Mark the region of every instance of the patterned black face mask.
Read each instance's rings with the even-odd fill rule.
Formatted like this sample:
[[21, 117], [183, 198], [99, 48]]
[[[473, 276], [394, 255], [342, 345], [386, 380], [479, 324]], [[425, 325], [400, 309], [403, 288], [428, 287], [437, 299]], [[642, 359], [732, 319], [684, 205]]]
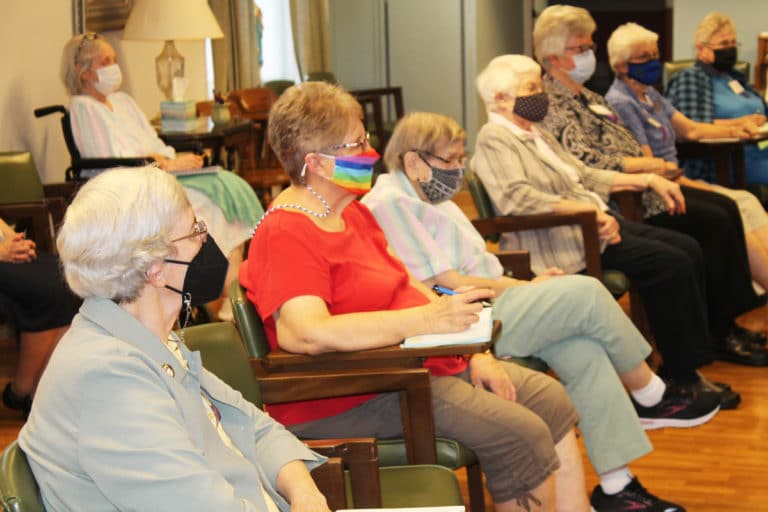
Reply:
[[516, 97], [513, 109], [513, 113], [531, 122], [540, 122], [546, 117], [549, 104], [549, 99], [547, 93], [542, 92], [529, 95]]
[[464, 170], [462, 167], [451, 169], [443, 169], [431, 166], [420, 153], [420, 158], [431, 168], [431, 178], [424, 182], [419, 182], [422, 191], [430, 203], [437, 204], [450, 199], [454, 196], [461, 186]]

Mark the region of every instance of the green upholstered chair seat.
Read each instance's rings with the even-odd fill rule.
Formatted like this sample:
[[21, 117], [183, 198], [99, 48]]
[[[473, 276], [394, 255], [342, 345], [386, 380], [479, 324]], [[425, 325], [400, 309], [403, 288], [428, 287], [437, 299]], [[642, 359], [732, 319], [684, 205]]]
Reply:
[[3, 452], [0, 458], [0, 502], [3, 512], [45, 512], [39, 489], [24, 453], [18, 446], [17, 442], [13, 441]]
[[445, 467], [436, 465], [420, 465], [404, 467], [381, 467], [379, 471], [382, 495], [382, 507], [387, 508], [396, 508], [434, 506], [460, 506], [464, 504], [456, 476], [451, 470]]
[[629, 278], [623, 272], [614, 270], [604, 270], [602, 280], [603, 284], [614, 297], [619, 297], [625, 293], [632, 287]]
[[[477, 458], [474, 452], [459, 442], [448, 438], [436, 437], [437, 461], [438, 464], [452, 469], [456, 469], [478, 463]], [[400, 466], [407, 465], [406, 449], [403, 439], [392, 439], [388, 440], [377, 440], [377, 447], [380, 466]]]
[[[445, 467], [436, 465], [420, 465], [407, 467], [383, 467], [379, 469], [383, 508], [401, 508], [451, 506], [463, 506], [463, 501], [457, 479], [453, 471]], [[349, 478], [349, 470], [345, 471], [347, 504], [354, 505]]]

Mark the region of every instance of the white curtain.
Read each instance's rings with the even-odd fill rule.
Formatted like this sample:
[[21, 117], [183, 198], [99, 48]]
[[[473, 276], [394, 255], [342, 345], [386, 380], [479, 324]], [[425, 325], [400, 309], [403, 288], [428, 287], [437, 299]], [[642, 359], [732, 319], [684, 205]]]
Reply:
[[329, 13], [328, 0], [290, 0], [290, 11], [294, 45], [300, 73], [302, 77], [313, 72], [331, 72], [329, 32]]
[[224, 34], [224, 38], [212, 40], [212, 49], [215, 87], [218, 91], [225, 92], [244, 88], [255, 87], [261, 84], [260, 68], [261, 34], [262, 30], [261, 13], [253, 0], [209, 0], [209, 4]]

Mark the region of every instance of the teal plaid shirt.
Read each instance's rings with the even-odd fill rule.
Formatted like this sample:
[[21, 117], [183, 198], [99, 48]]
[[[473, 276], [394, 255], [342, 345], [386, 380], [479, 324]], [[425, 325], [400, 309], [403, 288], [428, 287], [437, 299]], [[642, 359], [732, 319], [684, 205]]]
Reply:
[[[673, 76], [667, 89], [666, 95], [672, 103], [682, 114], [691, 119], [698, 122], [710, 123], [714, 121], [714, 102], [712, 82], [710, 78], [718, 73], [712, 66], [697, 60], [695, 65], [679, 72]], [[693, 179], [702, 179], [709, 182], [715, 182], [715, 176], [714, 161], [707, 159], [687, 159], [680, 161], [680, 165], [685, 169], [686, 176]], [[728, 74], [740, 82], [744, 88], [756, 92], [747, 84], [744, 76], [738, 72], [732, 71]]]

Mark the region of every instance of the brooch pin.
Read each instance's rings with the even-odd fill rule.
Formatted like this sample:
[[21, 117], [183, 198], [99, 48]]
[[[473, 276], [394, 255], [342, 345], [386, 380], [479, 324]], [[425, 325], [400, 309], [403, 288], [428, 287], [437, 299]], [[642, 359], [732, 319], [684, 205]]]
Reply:
[[173, 368], [170, 364], [166, 363], [162, 365], [163, 370], [170, 376], [168, 377], [174, 378], [175, 376], [175, 372]]

